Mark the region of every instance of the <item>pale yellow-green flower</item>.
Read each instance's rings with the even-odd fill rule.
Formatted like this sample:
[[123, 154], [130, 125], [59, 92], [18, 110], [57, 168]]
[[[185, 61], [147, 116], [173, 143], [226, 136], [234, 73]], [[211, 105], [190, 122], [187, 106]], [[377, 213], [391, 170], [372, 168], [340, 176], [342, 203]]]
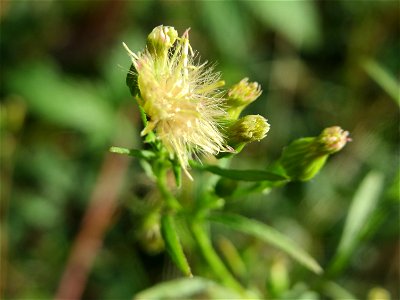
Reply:
[[148, 124], [141, 134], [145, 135], [152, 131], [154, 131], [172, 157], [177, 157], [182, 167], [189, 177], [187, 170], [189, 160], [193, 155], [204, 154], [214, 155], [224, 151], [231, 151], [231, 147], [227, 146], [219, 124], [220, 120], [226, 117], [226, 113], [223, 107], [224, 102], [220, 89], [225, 84], [220, 79], [219, 73], [215, 73], [212, 67], [208, 66], [207, 62], [201, 64], [190, 46], [188, 30], [179, 38], [174, 28], [166, 26], [157, 26], [148, 37], [146, 50], [140, 53], [135, 54], [124, 44], [131, 58], [137, 74], [137, 82], [140, 93], [139, 102], [148, 117]]

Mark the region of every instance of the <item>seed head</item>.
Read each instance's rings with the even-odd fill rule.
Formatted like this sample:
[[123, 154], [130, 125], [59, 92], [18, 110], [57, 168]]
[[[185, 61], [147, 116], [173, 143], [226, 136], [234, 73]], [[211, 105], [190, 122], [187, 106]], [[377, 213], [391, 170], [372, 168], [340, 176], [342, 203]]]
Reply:
[[[227, 116], [223, 108], [222, 92], [218, 89], [223, 86], [224, 82], [220, 80], [220, 75], [213, 70], [207, 63], [200, 64], [189, 43], [189, 29], [179, 38], [175, 36], [176, 32], [173, 27], [165, 27], [159, 26], [148, 36], [148, 48], [141, 53], [135, 54], [124, 44], [131, 58], [135, 69], [140, 96], [139, 102], [148, 117], [148, 123], [141, 134], [145, 135], [154, 130], [156, 134], [172, 157], [177, 157], [182, 167], [191, 179], [191, 175], [187, 172], [188, 162], [192, 155], [205, 154], [215, 155], [222, 151], [231, 151], [230, 147], [226, 145], [224, 137], [220, 130], [219, 122]], [[176, 42], [173, 47], [174, 38]], [[160, 51], [166, 55], [161, 55]]]

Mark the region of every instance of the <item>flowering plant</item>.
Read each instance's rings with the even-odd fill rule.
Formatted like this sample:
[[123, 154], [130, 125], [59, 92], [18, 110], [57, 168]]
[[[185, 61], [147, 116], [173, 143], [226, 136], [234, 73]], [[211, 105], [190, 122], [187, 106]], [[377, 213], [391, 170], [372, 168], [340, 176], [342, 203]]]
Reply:
[[[319, 136], [298, 139], [283, 149], [281, 157], [269, 167], [261, 170], [237, 170], [227, 168], [229, 160], [244, 149], [247, 144], [264, 139], [271, 128], [266, 119], [259, 115], [241, 115], [244, 109], [262, 94], [260, 85], [245, 78], [227, 90], [222, 89], [225, 84], [218, 72], [206, 62], [202, 63], [189, 43], [189, 29], [180, 36], [172, 26], [157, 26], [148, 36], [146, 49], [138, 54], [133, 52], [123, 43], [132, 61], [132, 65], [127, 77], [127, 84], [139, 107], [144, 127], [141, 133], [148, 148], [143, 150], [112, 147], [109, 151], [133, 156], [146, 163], [159, 189], [160, 198], [147, 216], [142, 237], [156, 240], [156, 251], [165, 248], [176, 265], [184, 275], [192, 277], [194, 273], [189, 264], [176, 222], [186, 225], [205, 260], [214, 272], [214, 276], [231, 292], [243, 297], [260, 295], [244, 286], [228, 269], [214, 249], [205, 225], [212, 221], [253, 236], [270, 244], [281, 250], [296, 261], [317, 274], [322, 274], [322, 269], [314, 259], [292, 241], [268, 225], [239, 215], [220, 212], [223, 208], [225, 199], [264, 192], [292, 181], [306, 181], [312, 179], [324, 165], [328, 156], [342, 149], [349, 140], [347, 132], [336, 126], [325, 129]], [[186, 206], [179, 201], [167, 179], [167, 175], [172, 169], [177, 187], [181, 186], [181, 170], [193, 181], [191, 168], [216, 175], [210, 185], [204, 188], [195, 205]], [[218, 159], [224, 158], [224, 167], [217, 164], [212, 165], [201, 162], [204, 156], [214, 156]], [[137, 298], [145, 298], [149, 295], [144, 292]], [[197, 278], [199, 284], [205, 280]], [[251, 184], [242, 186], [243, 181]]]

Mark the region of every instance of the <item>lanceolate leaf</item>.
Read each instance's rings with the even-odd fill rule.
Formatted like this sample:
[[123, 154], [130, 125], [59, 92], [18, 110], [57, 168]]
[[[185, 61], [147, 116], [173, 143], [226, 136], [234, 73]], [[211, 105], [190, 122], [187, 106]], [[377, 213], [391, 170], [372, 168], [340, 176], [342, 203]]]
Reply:
[[289, 179], [281, 175], [267, 171], [261, 170], [247, 170], [227, 169], [216, 166], [210, 165], [202, 165], [193, 161], [189, 164], [194, 168], [206, 171], [227, 178], [235, 180], [246, 181], [274, 181], [272, 182], [279, 181], [285, 181]]
[[184, 253], [178, 236], [176, 231], [175, 224], [174, 220], [172, 215], [168, 214], [163, 216], [162, 215], [161, 224], [161, 229], [165, 244], [168, 252], [172, 259], [180, 270], [182, 271], [184, 275], [191, 277], [193, 276], [191, 270]]
[[321, 274], [323, 271], [319, 264], [307, 253], [294, 242], [273, 228], [263, 223], [237, 215], [229, 214], [219, 214], [210, 216], [209, 219], [214, 222], [222, 224], [232, 229], [251, 235], [264, 241], [282, 250], [298, 262], [315, 273]]
[[115, 153], [127, 155], [142, 159], [146, 159], [147, 160], [154, 158], [155, 156], [154, 152], [146, 150], [130, 149], [112, 146], [109, 150], [110, 152]]

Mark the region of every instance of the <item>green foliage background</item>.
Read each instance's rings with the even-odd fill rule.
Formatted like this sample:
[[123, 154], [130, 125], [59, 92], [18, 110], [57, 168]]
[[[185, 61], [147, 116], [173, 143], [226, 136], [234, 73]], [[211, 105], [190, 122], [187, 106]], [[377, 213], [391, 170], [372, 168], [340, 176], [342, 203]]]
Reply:
[[[174, 26], [181, 33], [190, 26], [191, 45], [207, 60], [219, 62], [217, 66], [229, 86], [246, 76], [262, 85], [264, 93], [246, 112], [265, 116], [272, 127], [266, 139], [249, 146], [231, 162], [234, 168], [262, 168], [278, 157], [283, 147], [295, 138], [317, 135], [323, 128], [336, 125], [350, 131], [353, 142], [332, 158], [317, 177], [306, 183], [292, 183], [267, 195], [253, 195], [226, 202], [226, 209], [260, 220], [280, 230], [310, 252], [325, 269], [331, 268], [330, 278], [362, 300], [371, 288], [380, 286], [388, 290], [394, 299], [399, 299], [399, 174], [398, 141], [399, 134], [400, 6], [398, 1], [195, 1], [1, 1], [1, 77], [1, 287], [5, 299], [48, 299], [54, 295], [109, 147], [115, 145], [140, 148], [141, 117], [124, 81], [131, 62], [120, 43], [124, 41], [134, 52], [143, 49], [147, 34], [159, 24]], [[181, 276], [164, 252], [152, 255], [144, 250], [152, 247], [138, 237], [141, 213], [156, 194], [153, 182], [146, 177], [139, 163], [132, 159], [118, 195], [118, 206], [88, 279], [83, 298], [98, 299], [125, 299], [154, 284]], [[316, 279], [281, 253], [257, 241], [216, 226], [212, 231], [218, 249], [223, 253], [227, 238], [234, 242], [244, 266], [236, 265], [240, 280], [259, 289], [275, 287], [273, 266], [283, 264], [290, 274], [286, 290], [306, 289], [314, 299], [339, 297], [330, 288], [309, 284]], [[185, 182], [179, 197], [184, 202], [191, 202], [206, 175], [194, 174], [195, 183]], [[207, 266], [189, 249], [189, 259], [199, 273], [207, 278]]]

